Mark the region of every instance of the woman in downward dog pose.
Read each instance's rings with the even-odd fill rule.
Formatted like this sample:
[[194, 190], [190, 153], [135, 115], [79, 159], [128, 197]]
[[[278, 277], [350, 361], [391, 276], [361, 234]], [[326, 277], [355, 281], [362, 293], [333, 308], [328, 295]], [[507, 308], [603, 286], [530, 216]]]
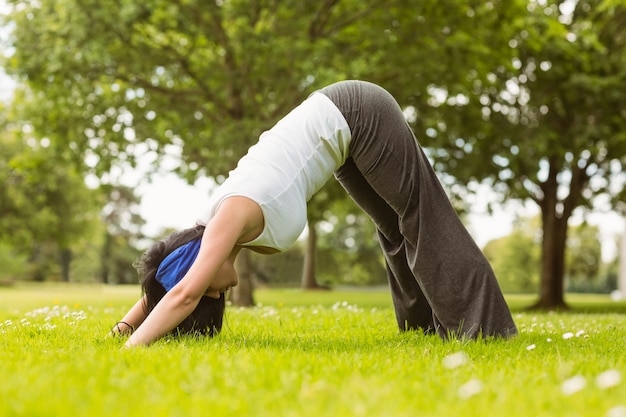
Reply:
[[168, 333], [196, 331], [212, 334], [220, 331], [224, 309], [224, 292], [239, 281], [232, 263], [242, 247], [264, 253], [276, 253], [290, 248], [305, 227], [307, 202], [333, 174], [354, 200], [374, 220], [384, 256], [399, 330], [419, 329], [443, 337], [481, 338], [514, 336], [517, 330], [490, 265], [459, 219], [394, 98], [380, 86], [362, 81], [343, 81], [318, 90], [261, 136], [211, 197], [207, 215], [195, 227], [175, 234], [152, 247], [144, 256], [140, 265], [144, 295], [113, 329], [114, 333], [131, 334], [125, 346], [147, 345]]

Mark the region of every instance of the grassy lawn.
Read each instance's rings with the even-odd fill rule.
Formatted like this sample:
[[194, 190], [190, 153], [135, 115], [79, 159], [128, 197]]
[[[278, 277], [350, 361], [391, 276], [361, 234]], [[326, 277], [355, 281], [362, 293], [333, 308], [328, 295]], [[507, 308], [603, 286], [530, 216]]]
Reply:
[[122, 340], [105, 337], [109, 329], [140, 296], [138, 287], [121, 287], [24, 284], [0, 290], [0, 416], [187, 416], [222, 415], [245, 416], [485, 416], [591, 416], [626, 417], [626, 303], [611, 302], [608, 297], [571, 295], [566, 299], [574, 309], [565, 313], [538, 313], [525, 310], [534, 296], [508, 296], [521, 336], [509, 341], [445, 342], [436, 337], [397, 332], [389, 294], [384, 290], [338, 290], [330, 292], [303, 292], [296, 290], [257, 290], [258, 307], [251, 309], [227, 308], [225, 328], [217, 339], [164, 339], [147, 348], [121, 350]]

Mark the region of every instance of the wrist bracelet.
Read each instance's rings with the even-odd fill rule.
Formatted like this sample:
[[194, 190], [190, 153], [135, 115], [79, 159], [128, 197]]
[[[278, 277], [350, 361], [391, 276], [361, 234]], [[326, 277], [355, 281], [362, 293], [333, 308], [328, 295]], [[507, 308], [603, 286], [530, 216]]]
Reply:
[[122, 324], [126, 325], [131, 331], [131, 333], [134, 332], [135, 328], [128, 323], [124, 321], [120, 321], [116, 323], [114, 327], [117, 329], [118, 334], [120, 334], [122, 333], [122, 329], [120, 329], [119, 325]]

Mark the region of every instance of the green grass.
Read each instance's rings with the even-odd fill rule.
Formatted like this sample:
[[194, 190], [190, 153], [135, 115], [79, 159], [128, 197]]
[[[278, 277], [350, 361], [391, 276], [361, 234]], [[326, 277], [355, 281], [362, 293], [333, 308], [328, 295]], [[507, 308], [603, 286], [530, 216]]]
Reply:
[[509, 341], [445, 342], [436, 337], [397, 332], [388, 291], [362, 291], [302, 292], [295, 290], [257, 290], [258, 307], [251, 309], [228, 308], [223, 333], [215, 339], [165, 339], [147, 348], [121, 350], [122, 340], [104, 337], [110, 327], [139, 297], [138, 287], [23, 285], [0, 289], [0, 416], [187, 416], [222, 415], [245, 416], [488, 416], [626, 416], [626, 303], [615, 303], [603, 296], [568, 296], [573, 311], [562, 313], [537, 313], [524, 310], [534, 299], [530, 296], [507, 297], [521, 332], [519, 337]]

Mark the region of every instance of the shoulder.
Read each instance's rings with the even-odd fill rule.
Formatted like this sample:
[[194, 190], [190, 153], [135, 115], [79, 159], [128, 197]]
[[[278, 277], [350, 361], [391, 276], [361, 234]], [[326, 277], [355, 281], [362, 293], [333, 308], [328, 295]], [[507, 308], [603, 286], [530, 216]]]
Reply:
[[232, 196], [223, 200], [210, 223], [217, 223], [222, 227], [239, 229], [239, 236], [238, 243], [247, 242], [252, 240], [258, 236], [262, 231], [264, 226], [264, 219], [262, 211], [259, 205], [250, 198], [242, 196]]

